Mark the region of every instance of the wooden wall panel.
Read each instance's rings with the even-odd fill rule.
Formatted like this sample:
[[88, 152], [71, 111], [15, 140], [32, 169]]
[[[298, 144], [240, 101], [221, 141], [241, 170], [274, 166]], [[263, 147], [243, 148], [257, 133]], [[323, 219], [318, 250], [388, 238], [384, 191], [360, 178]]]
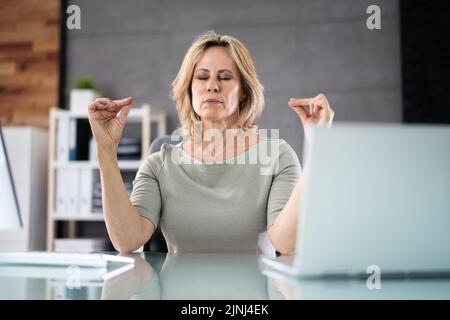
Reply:
[[60, 38], [60, 0], [1, 0], [0, 5], [0, 116], [3, 125], [30, 125], [44, 128], [48, 128], [48, 114], [50, 108], [58, 104], [59, 64]]

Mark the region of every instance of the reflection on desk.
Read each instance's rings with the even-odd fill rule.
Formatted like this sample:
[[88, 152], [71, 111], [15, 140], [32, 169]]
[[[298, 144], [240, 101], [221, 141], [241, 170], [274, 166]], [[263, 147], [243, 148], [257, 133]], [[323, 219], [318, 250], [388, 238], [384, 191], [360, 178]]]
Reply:
[[136, 262], [135, 270], [106, 282], [101, 298], [108, 299], [184, 299], [268, 299], [267, 281], [258, 268], [257, 255], [235, 254], [147, 254], [140, 262]]
[[295, 278], [283, 275], [275, 271], [266, 269], [262, 272], [270, 279], [268, 284], [272, 287], [272, 290], [280, 292], [286, 299], [297, 300], [404, 300], [446, 300], [450, 299], [450, 278], [439, 278], [395, 279], [391, 278], [383, 279], [381, 276], [380, 288], [378, 289], [368, 286], [366, 279], [347, 279], [343, 278], [325, 279], [307, 279]]
[[[80, 288], [71, 288], [64, 277], [54, 277], [55, 273], [43, 272], [42, 267], [36, 266], [26, 266], [28, 272], [17, 273], [13, 266], [0, 266], [0, 299], [268, 299], [267, 278], [262, 275], [258, 267], [258, 260], [256, 255], [237, 254], [162, 254], [148, 253], [127, 255], [135, 259], [135, 267], [114, 277], [104, 279], [100, 275], [96, 278], [92, 276], [93, 269], [89, 274], [80, 270]], [[65, 270], [59, 270], [57, 274], [64, 274]], [[24, 268], [23, 265], [16, 268]]]
[[79, 288], [68, 285], [71, 274], [61, 267], [55, 267], [52, 272], [39, 266], [11, 266], [0, 265], [0, 299], [222, 299], [227, 300], [240, 299], [244, 300], [287, 299], [450, 299], [450, 278], [434, 279], [382, 280], [380, 290], [369, 290], [364, 280], [303, 280], [285, 276], [259, 265], [257, 256], [245, 254], [172, 254], [138, 253], [127, 256], [135, 258], [135, 267], [112, 277], [105, 277], [101, 270], [80, 269]]

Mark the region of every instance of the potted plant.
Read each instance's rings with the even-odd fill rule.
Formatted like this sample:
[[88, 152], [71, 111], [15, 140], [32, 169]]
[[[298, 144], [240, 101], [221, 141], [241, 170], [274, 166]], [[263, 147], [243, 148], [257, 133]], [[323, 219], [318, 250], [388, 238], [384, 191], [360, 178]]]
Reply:
[[75, 88], [71, 90], [70, 95], [70, 109], [72, 113], [79, 114], [88, 114], [88, 107], [89, 103], [99, 97], [99, 93], [95, 89], [95, 85], [92, 76], [88, 75], [84, 75], [77, 78]]

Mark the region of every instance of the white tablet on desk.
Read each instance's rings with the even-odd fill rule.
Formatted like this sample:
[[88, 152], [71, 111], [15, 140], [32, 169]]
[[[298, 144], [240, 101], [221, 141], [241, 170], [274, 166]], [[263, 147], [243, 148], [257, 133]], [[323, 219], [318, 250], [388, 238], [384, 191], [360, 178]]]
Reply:
[[48, 252], [5, 252], [0, 254], [0, 265], [9, 264], [40, 265], [54, 265], [65, 266], [76, 265], [82, 267], [106, 267], [108, 263], [117, 262], [115, 263], [134, 264], [134, 259], [129, 257], [124, 257], [110, 254], [94, 253], [70, 253]]
[[134, 268], [134, 259], [130, 257], [123, 257], [109, 254], [91, 253], [59, 253], [37, 252], [10, 252], [8, 253], [0, 253], [0, 276], [17, 277], [61, 279], [67, 279], [75, 269], [80, 271], [80, 276], [83, 281], [100, 280], [106, 280], [125, 272]]

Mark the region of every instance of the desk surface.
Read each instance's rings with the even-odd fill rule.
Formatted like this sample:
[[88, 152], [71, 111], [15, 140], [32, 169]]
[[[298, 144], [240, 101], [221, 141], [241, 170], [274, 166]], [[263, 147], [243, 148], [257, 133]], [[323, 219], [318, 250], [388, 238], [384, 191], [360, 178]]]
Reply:
[[381, 289], [368, 289], [366, 280], [306, 280], [284, 277], [267, 269], [260, 264], [256, 255], [236, 254], [181, 254], [173, 255], [147, 253], [132, 255], [136, 262], [134, 268], [113, 276], [112, 272], [117, 268], [112, 266], [106, 270], [78, 268], [74, 266], [68, 267], [8, 266], [0, 266], [0, 299], [224, 299], [228, 300], [239, 299], [357, 299], [450, 299], [450, 279], [387, 280], [381, 279]]

